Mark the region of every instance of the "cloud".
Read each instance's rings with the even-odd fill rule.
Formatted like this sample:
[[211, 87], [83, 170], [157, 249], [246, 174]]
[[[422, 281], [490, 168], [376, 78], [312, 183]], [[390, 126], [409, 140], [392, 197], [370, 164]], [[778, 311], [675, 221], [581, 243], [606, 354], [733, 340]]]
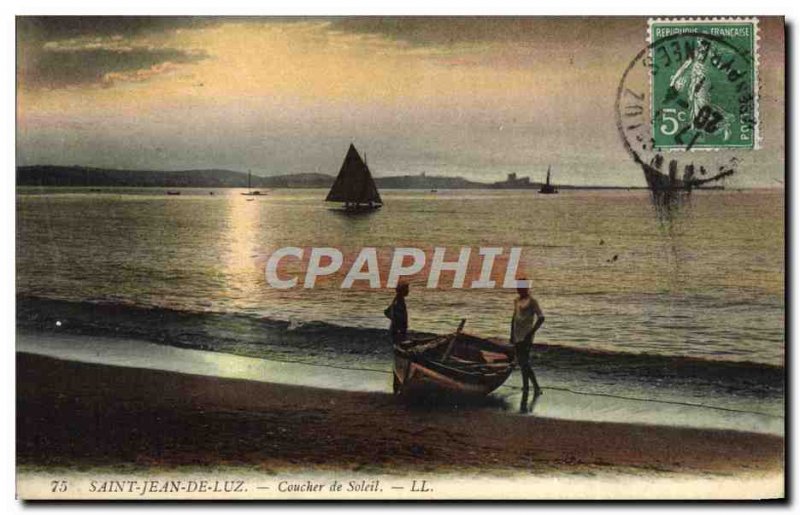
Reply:
[[[337, 43], [363, 45], [366, 40], [382, 52], [393, 52], [428, 60], [444, 66], [488, 66], [508, 68], [527, 68], [535, 64], [532, 49], [556, 57], [568, 51], [560, 45], [554, 48], [555, 35], [564, 32], [568, 25], [577, 40], [593, 41], [599, 30], [597, 21], [586, 19], [571, 20], [531, 18], [413, 17], [278, 18], [274, 17], [144, 17], [91, 16], [87, 17], [17, 17], [18, 73], [21, 86], [28, 89], [56, 89], [87, 86], [108, 86], [127, 79], [142, 81], [160, 74], [155, 70], [171, 70], [178, 66], [202, 61], [209, 56], [204, 49], [186, 48], [174, 44], [175, 36], [182, 32], [213, 28], [226, 24], [272, 26], [320, 21], [329, 36], [341, 36], [327, 39], [329, 50]], [[604, 23], [604, 40], [625, 34], [623, 20]]]
[[112, 72], [106, 73], [103, 77], [103, 83], [109, 87], [119, 82], [144, 82], [155, 76], [171, 72], [177, 68], [176, 64], [169, 61], [156, 64], [146, 69], [137, 69], [132, 71], [122, 72]]
[[[512, 42], [527, 46], [532, 44], [545, 45], [554, 40], [553, 34], [563, 31], [566, 22], [557, 19], [525, 18], [422, 17], [354, 17], [315, 18], [303, 17], [157, 17], [137, 16], [131, 17], [97, 16], [72, 17], [71, 16], [17, 17], [18, 48], [34, 57], [52, 52], [73, 51], [143, 52], [141, 46], [131, 47], [131, 42], [150, 39], [168, 39], [168, 35], [181, 31], [211, 28], [230, 23], [264, 25], [307, 23], [314, 21], [324, 22], [330, 33], [374, 38], [376, 42], [393, 42], [397, 49], [410, 53], [423, 51], [422, 57], [448, 56], [484, 50], [487, 43]], [[577, 34], [595, 34], [597, 22], [586, 21], [571, 24], [579, 27]], [[55, 63], [45, 58], [46, 67], [34, 68], [29, 71], [47, 74]], [[93, 75], [99, 77], [108, 72], [117, 70], [104, 70]], [[35, 83], [60, 82], [43, 80]], [[145, 67], [155, 64], [148, 62]]]
[[164, 34], [184, 28], [208, 26], [213, 20], [189, 18], [53, 17], [23, 17], [17, 19], [18, 79], [21, 87], [28, 89], [57, 89], [90, 86], [108, 87], [122, 81], [142, 82], [181, 65], [199, 62], [207, 58], [208, 54], [202, 49], [175, 48], [165, 43]]
[[123, 48], [88, 48], [78, 49], [50, 48], [39, 52], [22, 67], [19, 79], [25, 87], [33, 89], [40, 88], [55, 89], [90, 85], [107, 86], [111, 83], [133, 77], [141, 80], [155, 76], [160, 72], [170, 70], [176, 65], [197, 62], [206, 58], [207, 54], [202, 51], [189, 51], [171, 48], [152, 48], [131, 46]]
[[151, 16], [25, 16], [16, 18], [18, 41], [29, 43], [87, 37], [114, 37], [129, 38], [168, 32], [180, 29], [202, 28], [222, 23], [226, 18]]
[[354, 33], [379, 35], [416, 46], [450, 46], [462, 44], [501, 43], [527, 45], [535, 44], [539, 47], [548, 48], [565, 46], [564, 34], [569, 34], [572, 41], [586, 41], [592, 43], [626, 40], [641, 22], [633, 18], [530, 17], [418, 16], [402, 17], [345, 17], [332, 19], [332, 27], [336, 30]]
[[604, 62], [622, 50], [634, 54], [644, 42], [641, 18], [536, 17], [410, 16], [406, 17], [345, 17], [330, 20], [330, 31], [371, 37], [393, 42], [405, 51], [445, 67], [486, 67], [498, 69], [527, 71], [544, 65], [565, 67], [576, 65], [588, 68], [594, 63]]

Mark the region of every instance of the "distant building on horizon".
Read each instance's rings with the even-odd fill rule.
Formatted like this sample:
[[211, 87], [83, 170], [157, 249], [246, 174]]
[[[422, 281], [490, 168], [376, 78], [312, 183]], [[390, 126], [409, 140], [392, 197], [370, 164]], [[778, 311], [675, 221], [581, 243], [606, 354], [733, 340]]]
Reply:
[[528, 176], [518, 178], [516, 173], [508, 173], [506, 181], [501, 181], [495, 182], [490, 185], [491, 188], [500, 189], [532, 189], [538, 187], [536, 184], [531, 182]]

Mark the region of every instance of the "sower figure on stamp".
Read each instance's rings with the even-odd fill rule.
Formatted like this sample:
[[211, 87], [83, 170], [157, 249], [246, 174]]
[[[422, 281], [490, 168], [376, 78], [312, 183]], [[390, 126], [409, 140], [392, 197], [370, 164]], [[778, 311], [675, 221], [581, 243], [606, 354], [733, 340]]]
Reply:
[[527, 403], [529, 391], [529, 383], [534, 384], [534, 398], [541, 396], [542, 391], [530, 364], [530, 354], [532, 347], [534, 335], [544, 322], [545, 318], [537, 302], [530, 294], [529, 287], [525, 286], [517, 288], [518, 296], [514, 301], [514, 312], [511, 323], [511, 342], [515, 349], [517, 362], [521, 370], [523, 382], [523, 396], [520, 408], [520, 412], [527, 412]]
[[385, 309], [384, 314], [391, 320], [389, 329], [391, 339], [393, 344], [397, 344], [402, 342], [407, 338], [408, 321], [408, 317], [405, 299], [409, 292], [409, 285], [406, 283], [399, 283], [396, 287], [396, 294], [390, 306]]

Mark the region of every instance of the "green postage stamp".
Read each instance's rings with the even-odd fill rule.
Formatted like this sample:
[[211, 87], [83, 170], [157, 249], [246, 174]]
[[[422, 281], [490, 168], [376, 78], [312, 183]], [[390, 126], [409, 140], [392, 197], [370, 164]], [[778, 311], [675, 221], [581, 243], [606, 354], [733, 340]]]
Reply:
[[649, 36], [651, 68], [650, 83], [653, 145], [658, 149], [754, 149], [759, 147], [758, 121], [758, 24], [755, 18], [732, 18], [728, 19], [649, 19]]

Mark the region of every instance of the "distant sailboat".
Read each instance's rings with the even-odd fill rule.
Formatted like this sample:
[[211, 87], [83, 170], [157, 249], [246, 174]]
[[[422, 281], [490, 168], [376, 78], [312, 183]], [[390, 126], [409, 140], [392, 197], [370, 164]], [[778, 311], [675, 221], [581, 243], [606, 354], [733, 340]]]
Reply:
[[325, 200], [332, 202], [344, 202], [345, 211], [365, 211], [377, 209], [382, 207], [382, 201], [368, 167], [360, 156], [352, 143], [351, 143], [339, 173], [332, 187]]
[[551, 175], [550, 166], [548, 166], [547, 176], [546, 183], [541, 186], [539, 193], [544, 194], [554, 194], [558, 193], [558, 189], [551, 185], [550, 181]]
[[244, 193], [242, 193], [242, 195], [253, 196], [262, 195], [261, 191], [256, 190], [254, 192], [251, 188], [251, 173], [249, 169], [248, 171], [248, 192]]

